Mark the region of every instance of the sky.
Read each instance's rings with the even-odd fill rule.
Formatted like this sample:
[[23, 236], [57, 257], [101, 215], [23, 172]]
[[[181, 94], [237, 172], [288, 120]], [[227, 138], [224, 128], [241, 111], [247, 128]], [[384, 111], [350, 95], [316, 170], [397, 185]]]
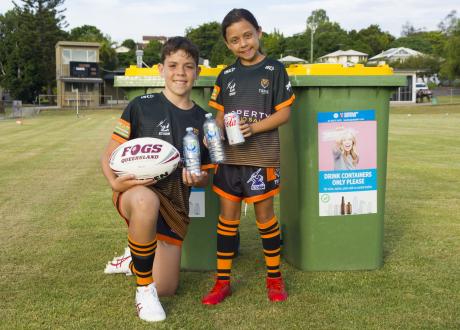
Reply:
[[[144, 35], [169, 36], [184, 35], [187, 28], [196, 28], [202, 24], [214, 21], [221, 22], [226, 13], [233, 8], [245, 8], [253, 12], [264, 32], [272, 32], [275, 28], [287, 37], [305, 30], [306, 20], [313, 10], [325, 9], [330, 21], [339, 23], [342, 28], [348, 31], [354, 29], [359, 30], [373, 24], [378, 24], [383, 31], [386, 31], [397, 37], [401, 34], [402, 26], [408, 22], [416, 28], [428, 30], [435, 30], [440, 22], [453, 10], [457, 10], [457, 17], [460, 16], [460, 0], [454, 0], [302, 0], [262, 0], [243, 1], [175, 0], [160, 1], [154, 0], [66, 0], [61, 9], [67, 8], [64, 13], [68, 26], [65, 30], [84, 25], [94, 25], [105, 34], [110, 36], [113, 41], [120, 43], [127, 38], [140, 42]], [[0, 0], [0, 14], [14, 7], [10, 0]], [[15, 1], [20, 4], [21, 0]]]

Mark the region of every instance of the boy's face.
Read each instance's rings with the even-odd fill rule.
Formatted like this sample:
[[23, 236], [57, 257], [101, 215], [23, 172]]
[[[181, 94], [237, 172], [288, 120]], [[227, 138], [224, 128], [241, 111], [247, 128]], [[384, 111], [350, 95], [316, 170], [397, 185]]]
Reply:
[[199, 68], [195, 63], [194, 59], [183, 50], [179, 50], [166, 56], [164, 63], [160, 63], [158, 66], [161, 76], [165, 79], [165, 89], [178, 96], [185, 96], [189, 94], [192, 88], [193, 84], [199, 73]]

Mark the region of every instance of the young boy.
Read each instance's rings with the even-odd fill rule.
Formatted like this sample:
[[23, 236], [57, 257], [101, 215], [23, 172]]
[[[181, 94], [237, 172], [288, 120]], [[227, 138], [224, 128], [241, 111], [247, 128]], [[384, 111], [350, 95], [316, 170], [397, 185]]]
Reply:
[[[135, 302], [138, 314], [141, 319], [152, 322], [164, 320], [166, 316], [157, 295], [173, 295], [178, 285], [180, 265], [181, 245], [187, 231], [189, 206], [190, 186], [206, 186], [208, 179], [207, 172], [202, 171], [200, 175], [191, 174], [184, 168], [179, 168], [168, 177], [157, 182], [151, 180], [137, 180], [131, 175], [117, 177], [109, 167], [109, 160], [112, 152], [121, 144], [128, 140], [140, 137], [153, 137], [162, 139], [172, 144], [182, 153], [182, 140], [187, 127], [193, 127], [195, 132], [199, 132], [199, 141], [203, 141], [202, 129], [206, 112], [190, 99], [191, 88], [199, 73], [198, 59], [199, 55], [197, 47], [184, 37], [175, 37], [168, 40], [163, 47], [159, 69], [161, 75], [165, 81], [165, 87], [162, 93], [140, 96], [131, 101], [124, 111], [115, 128], [110, 141], [102, 157], [102, 170], [113, 191], [113, 201], [118, 211], [128, 225], [128, 244], [132, 258], [129, 269], [137, 278], [137, 285]], [[201, 143], [202, 169], [211, 167], [207, 150]]]

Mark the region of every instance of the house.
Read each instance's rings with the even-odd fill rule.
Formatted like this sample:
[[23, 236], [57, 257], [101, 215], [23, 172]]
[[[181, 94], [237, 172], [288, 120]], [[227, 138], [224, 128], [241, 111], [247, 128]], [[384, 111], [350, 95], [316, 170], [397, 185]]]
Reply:
[[392, 48], [385, 51], [369, 59], [369, 61], [375, 62], [386, 61], [386, 62], [399, 61], [403, 62], [404, 61], [408, 58], [414, 56], [421, 56], [425, 54], [409, 48], [401, 47], [397, 47], [399, 48]]
[[118, 54], [122, 53], [126, 53], [130, 51], [131, 50], [127, 47], [123, 46], [118, 46], [120, 47], [115, 48], [115, 52]]
[[142, 38], [142, 42], [145, 46], [146, 45], [152, 40], [155, 40], [163, 44], [167, 41], [168, 38], [164, 36], [143, 36]]
[[283, 63], [284, 64], [304, 63], [308, 63], [309, 62], [305, 60], [300, 58], [289, 55], [278, 59], [278, 61]]
[[57, 103], [58, 107], [72, 107], [76, 106], [91, 107], [99, 106], [101, 94], [100, 89], [103, 81], [100, 77], [99, 70], [99, 55], [100, 43], [92, 42], [59, 41], [55, 46], [56, 52], [56, 70], [57, 92]]
[[327, 63], [350, 64], [355, 64], [359, 63], [366, 62], [368, 57], [368, 54], [353, 50], [349, 50], [343, 51], [344, 50], [339, 50], [332, 53], [324, 55], [317, 60], [321, 63]]
[[405, 76], [407, 81], [406, 86], [398, 87], [397, 91], [392, 95], [390, 99], [391, 103], [416, 103], [416, 91], [417, 75], [421, 73], [416, 70], [404, 69], [400, 69], [394, 68], [394, 75]]

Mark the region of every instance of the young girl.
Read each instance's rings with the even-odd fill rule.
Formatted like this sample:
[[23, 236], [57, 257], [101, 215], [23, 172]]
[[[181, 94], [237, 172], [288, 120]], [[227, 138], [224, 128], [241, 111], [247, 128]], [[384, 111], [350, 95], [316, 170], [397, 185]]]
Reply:
[[295, 100], [287, 74], [282, 64], [263, 55], [260, 49], [261, 28], [252, 14], [246, 9], [233, 9], [225, 17], [222, 23], [222, 32], [227, 46], [237, 58], [236, 62], [221, 72], [217, 79], [209, 105], [218, 110], [216, 120], [222, 128], [225, 113], [236, 112], [240, 117], [240, 128], [245, 138], [245, 144], [231, 146], [225, 143], [226, 162], [217, 168], [214, 178], [213, 190], [220, 196], [221, 211], [217, 229], [217, 276], [215, 286], [202, 300], [203, 304], [211, 305], [218, 304], [231, 294], [230, 275], [241, 212], [241, 202], [254, 203], [257, 225], [261, 236], [267, 271], [266, 283], [269, 301], [283, 301], [288, 298], [280, 272], [280, 229], [274, 213], [273, 198], [279, 191], [280, 142], [277, 128], [288, 121], [290, 114], [290, 106]]

